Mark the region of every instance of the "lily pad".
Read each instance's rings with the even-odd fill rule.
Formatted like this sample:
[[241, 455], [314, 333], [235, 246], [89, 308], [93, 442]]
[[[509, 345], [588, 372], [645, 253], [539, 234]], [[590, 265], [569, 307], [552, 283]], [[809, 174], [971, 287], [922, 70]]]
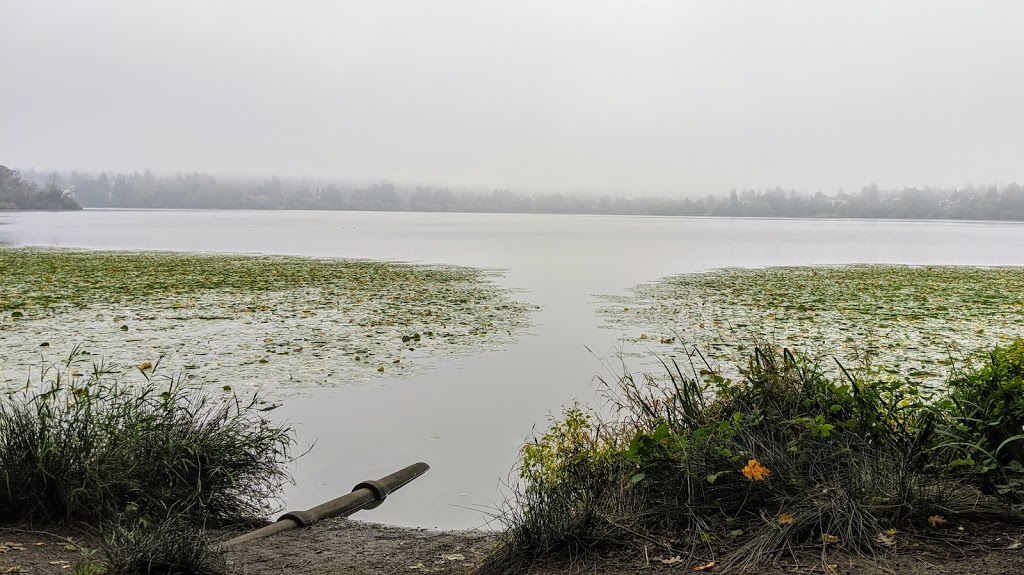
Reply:
[[191, 376], [215, 385], [286, 386], [344, 385], [380, 376], [377, 366], [387, 363], [389, 378], [421, 372], [440, 358], [502, 348], [515, 339], [528, 324], [531, 307], [513, 299], [513, 292], [496, 285], [497, 271], [474, 268], [360, 260], [319, 259], [277, 256], [211, 255], [158, 252], [107, 252], [28, 248], [0, 250], [0, 382], [23, 383], [27, 372], [40, 369], [39, 342], [44, 336], [57, 358], [79, 345], [110, 363], [134, 367], [138, 357], [162, 357], [158, 370], [169, 374], [188, 369]]
[[847, 366], [871, 365], [886, 368], [891, 375], [940, 384], [949, 373], [949, 366], [1024, 334], [1024, 267], [995, 267], [852, 265], [846, 266], [782, 267], [759, 269], [724, 269], [706, 273], [678, 275], [635, 287], [627, 296], [606, 296], [601, 311], [606, 326], [620, 331], [638, 344], [637, 355], [649, 350], [682, 359], [693, 344], [714, 360], [719, 368], [744, 364], [756, 339], [800, 350], [819, 361], [826, 369], [835, 369], [835, 359]]

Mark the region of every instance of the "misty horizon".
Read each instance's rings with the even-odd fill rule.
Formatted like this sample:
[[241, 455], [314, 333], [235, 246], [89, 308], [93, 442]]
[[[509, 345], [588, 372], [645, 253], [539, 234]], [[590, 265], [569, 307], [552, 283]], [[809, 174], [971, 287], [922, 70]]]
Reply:
[[696, 198], [574, 193], [525, 193], [506, 189], [464, 190], [432, 186], [404, 186], [382, 181], [364, 186], [299, 178], [221, 178], [198, 172], [159, 176], [147, 170], [143, 173], [69, 173], [27, 171], [24, 175], [0, 164], [0, 209], [69, 209], [94, 208], [300, 210], [415, 212], [510, 213], [737, 217], [915, 219], [1024, 221], [1024, 184], [959, 188], [911, 187], [884, 190], [873, 183], [856, 192], [810, 193], [779, 188], [732, 190], [726, 196], [710, 194]]
[[332, 185], [352, 188], [388, 184], [400, 189], [430, 188], [451, 190], [458, 193], [484, 194], [496, 191], [520, 194], [560, 194], [598, 197], [602, 196], [695, 199], [709, 196], [725, 197], [734, 191], [766, 191], [780, 190], [801, 195], [813, 195], [820, 192], [830, 196], [838, 194], [855, 194], [866, 188], [875, 187], [886, 190], [916, 189], [937, 191], [1002, 189], [1019, 185], [1024, 179], [1001, 181], [989, 180], [976, 182], [969, 181], [953, 185], [938, 185], [927, 182], [906, 184], [897, 186], [880, 186], [877, 180], [869, 180], [852, 186], [833, 189], [803, 189], [771, 183], [744, 188], [735, 187], [719, 190], [694, 190], [689, 194], [647, 192], [637, 188], [600, 190], [596, 188], [550, 189], [512, 188], [486, 184], [474, 185], [447, 182], [401, 181], [389, 178], [360, 178], [330, 177], [273, 173], [234, 173], [188, 169], [154, 170], [149, 168], [117, 170], [38, 166], [7, 166], [40, 185], [45, 186], [55, 173], [65, 180], [74, 174], [92, 177], [98, 177], [104, 174], [111, 178], [117, 175], [129, 176], [150, 174], [159, 179], [198, 175], [211, 178], [217, 181], [235, 184], [257, 184], [275, 179], [301, 186], [323, 187]]
[[317, 188], [331, 186], [347, 188], [367, 187], [383, 184], [406, 190], [420, 188], [447, 189], [457, 193], [486, 194], [497, 191], [528, 195], [539, 194], [563, 194], [598, 198], [602, 196], [695, 199], [707, 197], [727, 197], [733, 192], [768, 192], [781, 190], [787, 193], [810, 196], [820, 193], [830, 196], [841, 194], [854, 194], [871, 187], [892, 191], [907, 189], [942, 191], [987, 190], [1000, 190], [1019, 186], [1024, 178], [1004, 181], [989, 180], [977, 182], [969, 181], [953, 185], [936, 185], [928, 182], [907, 184], [896, 186], [881, 186], [876, 179], [848, 187], [841, 186], [835, 189], [803, 189], [772, 184], [759, 185], [746, 188], [730, 188], [719, 190], [694, 190], [688, 194], [665, 192], [660, 193], [633, 188], [600, 190], [596, 188], [554, 189], [511, 188], [493, 185], [469, 185], [446, 182], [402, 181], [389, 178], [351, 178], [282, 174], [234, 173], [186, 169], [154, 170], [148, 168], [120, 170], [37, 166], [8, 166], [23, 176], [41, 186], [45, 186], [55, 173], [64, 182], [75, 174], [94, 178], [106, 174], [110, 179], [117, 175], [132, 176], [148, 175], [160, 179], [199, 175], [221, 182], [242, 185], [255, 185], [275, 179], [301, 187]]
[[524, 191], [692, 197], [777, 186], [812, 193], [857, 190], [873, 181], [883, 188], [985, 186], [1023, 180], [1020, 101], [1024, 101], [1024, 69], [1014, 64], [1024, 52], [1016, 37], [1024, 6], [1014, 2], [859, 2], [571, 3], [523, 2], [485, 6], [466, 2], [301, 3], [243, 2], [200, 3], [169, 7], [126, 2], [12, 1], [0, 7], [0, 67], [6, 79], [0, 98], [0, 163], [23, 168], [129, 172], [145, 167], [163, 175], [183, 168], [219, 175], [302, 178]]

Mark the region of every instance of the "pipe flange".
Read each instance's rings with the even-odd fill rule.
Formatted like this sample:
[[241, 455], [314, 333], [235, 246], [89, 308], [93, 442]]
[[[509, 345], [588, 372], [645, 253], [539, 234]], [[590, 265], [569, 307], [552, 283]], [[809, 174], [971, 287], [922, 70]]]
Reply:
[[279, 518], [278, 521], [291, 520], [296, 523], [300, 527], [308, 527], [316, 522], [316, 518], [307, 511], [294, 511], [286, 513]]
[[357, 491], [361, 489], [369, 489], [374, 495], [374, 501], [364, 507], [364, 509], [372, 509], [378, 507], [386, 498], [389, 494], [390, 490], [387, 485], [375, 480], [369, 480], [360, 483], [355, 486], [352, 491]]

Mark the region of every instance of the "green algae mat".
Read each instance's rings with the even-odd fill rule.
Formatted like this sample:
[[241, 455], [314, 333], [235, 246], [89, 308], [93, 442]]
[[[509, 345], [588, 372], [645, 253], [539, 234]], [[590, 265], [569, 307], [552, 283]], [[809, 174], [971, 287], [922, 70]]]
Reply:
[[635, 287], [628, 295], [602, 298], [601, 314], [607, 326], [623, 332], [629, 340], [657, 353], [681, 358], [694, 344], [721, 366], [745, 363], [757, 339], [800, 350], [827, 368], [836, 368], [834, 358], [850, 368], [869, 364], [895, 375], [939, 384], [948, 374], [949, 366], [1024, 334], [1024, 267], [899, 266], [895, 265], [850, 265], [840, 266], [726, 269], [705, 273], [678, 275]]
[[530, 306], [515, 300], [512, 293], [496, 284], [499, 272], [472, 268], [373, 261], [238, 255], [207, 255], [163, 252], [112, 252], [25, 248], [0, 251], [0, 384], [23, 384], [47, 365], [58, 364], [76, 348], [83, 352], [71, 371], [85, 372], [101, 360], [142, 378], [155, 368], [164, 373], [179, 373], [209, 384], [261, 386], [338, 386], [378, 377], [417, 374], [443, 357], [465, 355], [507, 346], [529, 323]]

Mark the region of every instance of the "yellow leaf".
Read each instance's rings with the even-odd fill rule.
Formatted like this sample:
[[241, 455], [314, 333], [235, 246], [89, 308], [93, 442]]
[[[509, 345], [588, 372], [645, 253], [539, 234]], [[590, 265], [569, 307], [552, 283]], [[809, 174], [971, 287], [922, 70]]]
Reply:
[[778, 523], [784, 525], [793, 523], [794, 518], [793, 514], [783, 513], [778, 516]]
[[659, 558], [658, 561], [662, 564], [668, 565], [672, 565], [677, 564], [682, 562], [682, 558], [679, 556], [675, 556], [667, 558]]
[[698, 572], [708, 570], [712, 568], [716, 565], [716, 561], [710, 561], [710, 562], [694, 567], [693, 570]]
[[762, 465], [755, 459], [750, 459], [747, 464], [742, 470], [743, 475], [747, 478], [753, 481], [761, 481], [766, 479], [771, 474], [770, 470]]
[[147, 370], [152, 369], [153, 365], [150, 361], [145, 361], [139, 365], [139, 369], [143, 371]]
[[941, 526], [947, 522], [942, 516], [937, 515], [933, 515], [928, 518], [928, 522], [931, 527], [936, 528]]
[[839, 537], [829, 534], [825, 534], [823, 533], [821, 537], [823, 543], [828, 544], [835, 543], [839, 542]]

